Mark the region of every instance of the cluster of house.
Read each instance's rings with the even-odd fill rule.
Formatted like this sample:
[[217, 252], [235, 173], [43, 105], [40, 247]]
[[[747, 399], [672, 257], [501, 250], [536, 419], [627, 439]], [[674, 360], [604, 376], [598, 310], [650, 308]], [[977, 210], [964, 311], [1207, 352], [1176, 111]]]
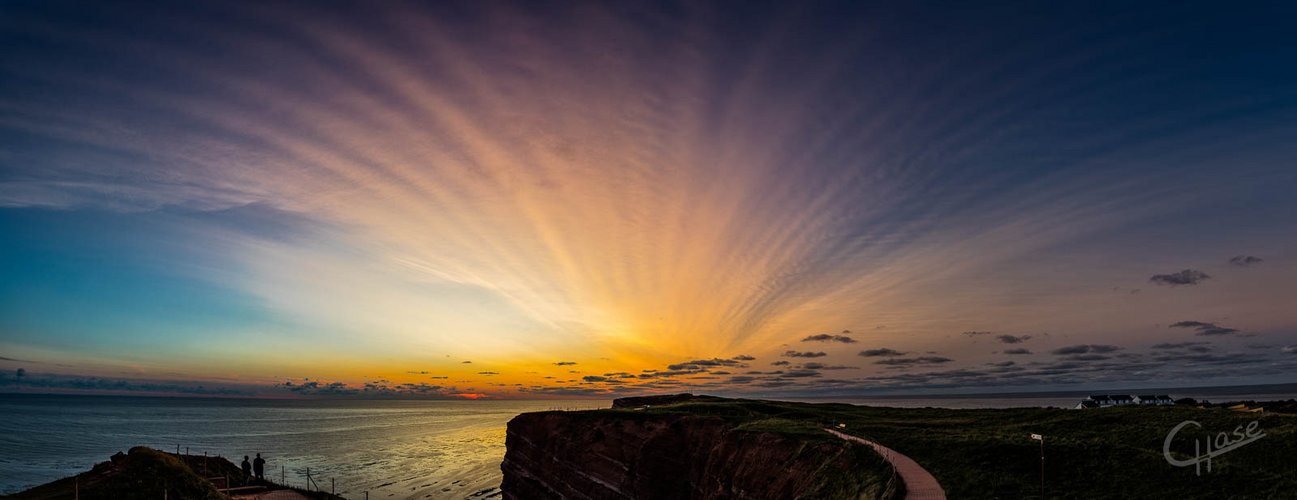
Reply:
[[1106, 407], [1132, 405], [1174, 405], [1174, 400], [1168, 395], [1091, 395], [1080, 401], [1074, 409], [1102, 408]]

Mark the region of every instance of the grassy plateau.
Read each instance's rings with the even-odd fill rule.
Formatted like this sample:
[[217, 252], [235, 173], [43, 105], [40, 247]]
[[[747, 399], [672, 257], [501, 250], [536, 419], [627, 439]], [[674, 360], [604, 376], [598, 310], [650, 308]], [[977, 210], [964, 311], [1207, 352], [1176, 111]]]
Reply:
[[[664, 404], [597, 410], [622, 414], [682, 413], [718, 416], [736, 421], [740, 427], [785, 433], [809, 440], [835, 439], [820, 429], [844, 423], [844, 432], [883, 444], [916, 460], [936, 477], [951, 498], [1039, 498], [1041, 494], [1041, 443], [1030, 438], [1033, 433], [1044, 435], [1045, 493], [1048, 498], [1297, 498], [1297, 415], [1274, 413], [1242, 413], [1218, 407], [1174, 406], [1139, 406], [1081, 410], [1037, 408], [983, 409], [892, 408], [700, 397]], [[1163, 445], [1172, 428], [1185, 421], [1196, 421], [1201, 427], [1189, 426], [1180, 431], [1172, 442], [1171, 453], [1178, 461], [1195, 457], [1195, 441], [1205, 455], [1205, 440], [1212, 439], [1212, 450], [1225, 438], [1237, 442], [1236, 428], [1245, 433], [1250, 422], [1257, 422], [1254, 433], [1265, 436], [1212, 458], [1210, 472], [1203, 461], [1200, 475], [1193, 466], [1174, 467], [1164, 458]]]

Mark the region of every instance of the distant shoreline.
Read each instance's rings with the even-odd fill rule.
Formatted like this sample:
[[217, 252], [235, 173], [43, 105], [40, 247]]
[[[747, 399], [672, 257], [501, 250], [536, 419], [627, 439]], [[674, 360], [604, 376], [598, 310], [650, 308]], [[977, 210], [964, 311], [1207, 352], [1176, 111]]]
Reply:
[[967, 399], [975, 398], [998, 399], [1084, 396], [1089, 394], [1128, 393], [1179, 393], [1218, 394], [1227, 396], [1233, 394], [1254, 394], [1297, 395], [1297, 382], [1290, 383], [1234, 385], [1212, 386], [1156, 387], [1131, 388], [1117, 385], [1107, 388], [1077, 389], [1038, 391], [981, 392], [973, 393], [894, 393], [797, 396], [791, 395], [771, 396], [771, 399], [816, 401], [834, 399], [849, 399], [853, 398], [870, 399]]

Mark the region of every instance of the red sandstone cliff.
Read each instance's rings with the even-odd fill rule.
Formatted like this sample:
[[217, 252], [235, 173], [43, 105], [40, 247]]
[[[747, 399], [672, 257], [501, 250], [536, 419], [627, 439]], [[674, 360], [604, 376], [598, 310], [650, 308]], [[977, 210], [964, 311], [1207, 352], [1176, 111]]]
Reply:
[[860, 463], [876, 457], [845, 441], [827, 439], [808, 441], [778, 433], [739, 430], [734, 422], [717, 417], [682, 414], [654, 414], [626, 411], [548, 412], [521, 414], [508, 423], [502, 487], [505, 499], [733, 499], [874, 498], [883, 487], [876, 482], [856, 480], [867, 471]]

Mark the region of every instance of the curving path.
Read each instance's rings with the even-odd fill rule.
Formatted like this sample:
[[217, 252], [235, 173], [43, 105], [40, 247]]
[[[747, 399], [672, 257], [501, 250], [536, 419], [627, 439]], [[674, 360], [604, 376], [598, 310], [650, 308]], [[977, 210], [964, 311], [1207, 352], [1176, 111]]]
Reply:
[[310, 498], [298, 492], [291, 490], [275, 490], [245, 495], [235, 495], [230, 498], [236, 500], [310, 500]]
[[824, 429], [829, 433], [846, 440], [863, 444], [871, 447], [893, 465], [905, 485], [906, 491], [905, 500], [947, 500], [943, 489], [933, 475], [912, 459], [891, 449], [877, 443], [831, 429]]

